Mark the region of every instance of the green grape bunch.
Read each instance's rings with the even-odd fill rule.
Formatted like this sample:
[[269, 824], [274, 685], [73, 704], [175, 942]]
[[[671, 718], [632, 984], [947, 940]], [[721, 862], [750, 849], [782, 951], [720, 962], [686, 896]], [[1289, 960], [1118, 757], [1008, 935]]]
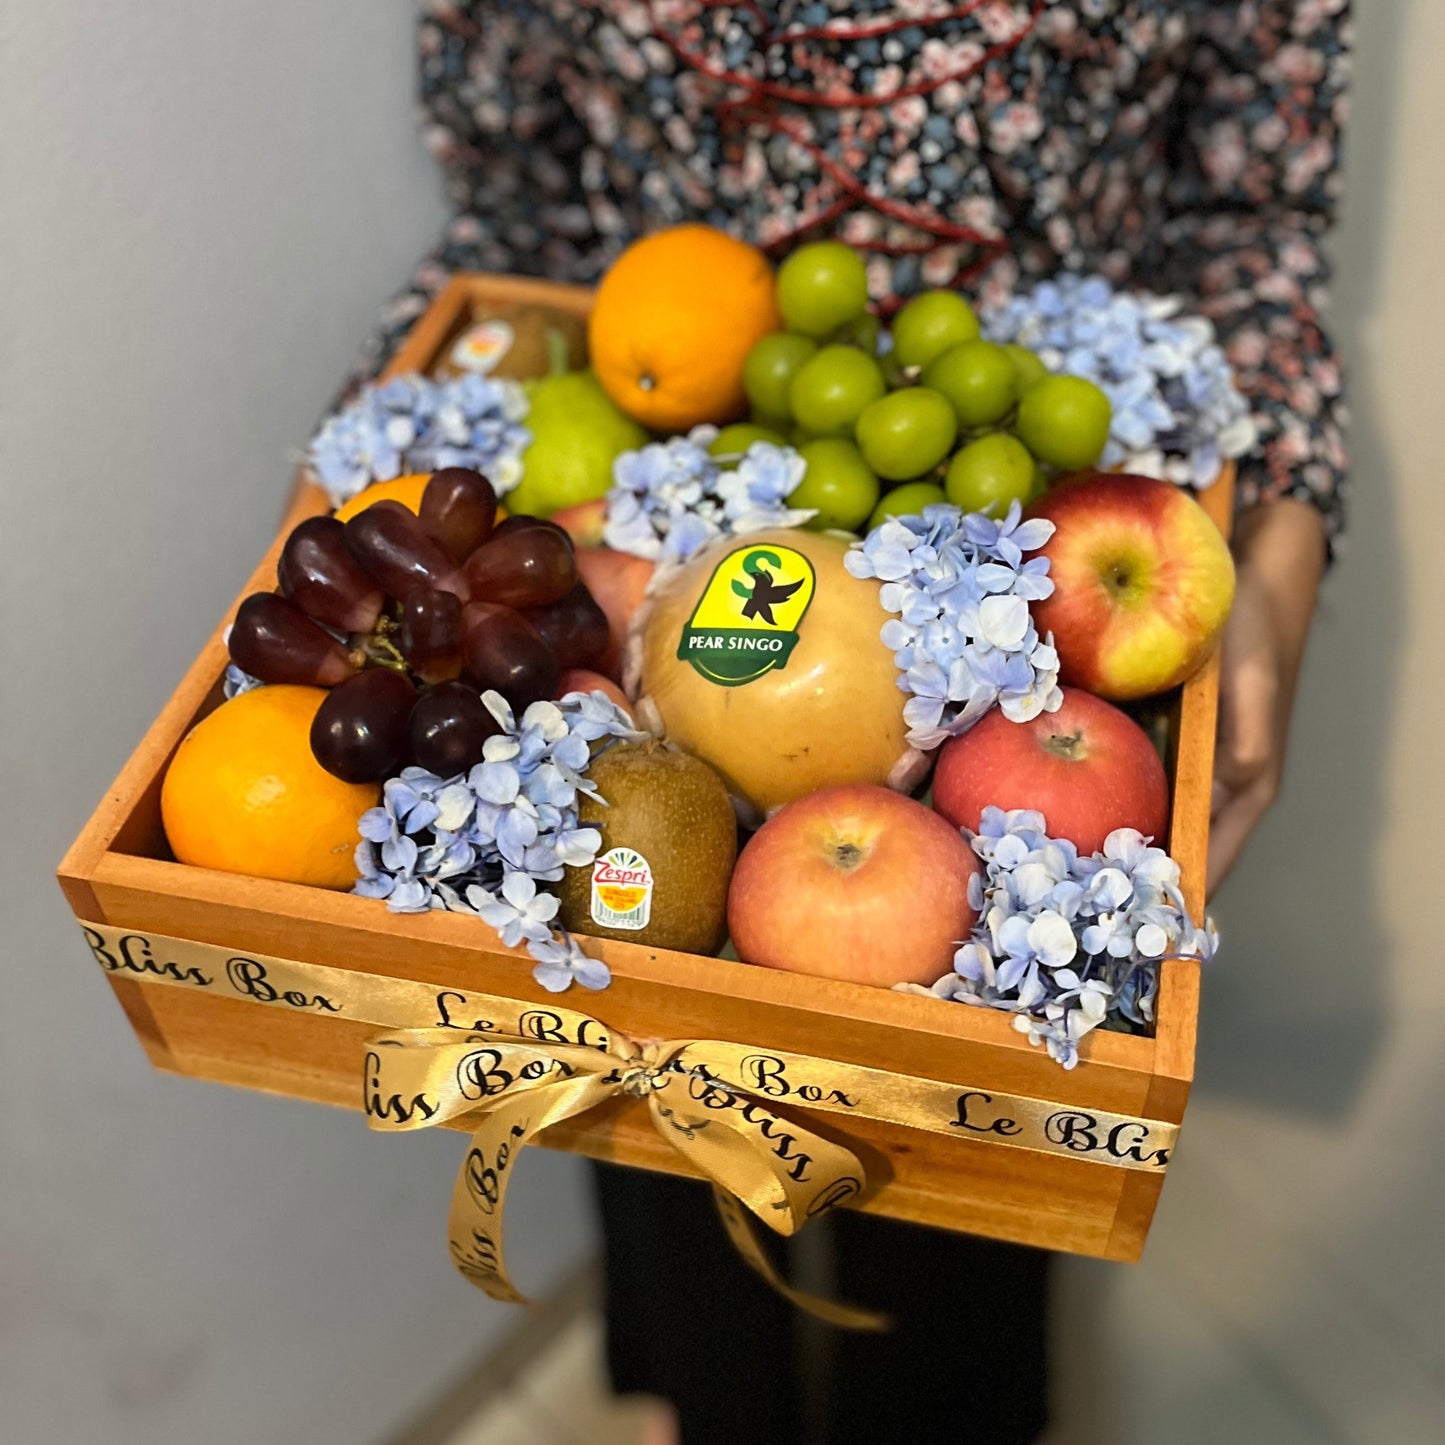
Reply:
[[799, 247], [779, 267], [776, 298], [786, 329], [760, 339], [748, 357], [743, 375], [754, 427], [792, 440], [808, 468], [787, 504], [815, 512], [812, 528], [867, 531], [889, 516], [910, 515], [931, 502], [946, 500], [964, 509], [1002, 517], [1015, 500], [1025, 507], [1044, 493], [1053, 477], [1097, 466], [1109, 437], [1111, 406], [1105, 392], [1086, 378], [1050, 373], [1040, 357], [1020, 344], [996, 344], [983, 338], [978, 317], [966, 299], [954, 291], [932, 290], [907, 301], [886, 331], [869, 304], [865, 258], [840, 241], [822, 241]]

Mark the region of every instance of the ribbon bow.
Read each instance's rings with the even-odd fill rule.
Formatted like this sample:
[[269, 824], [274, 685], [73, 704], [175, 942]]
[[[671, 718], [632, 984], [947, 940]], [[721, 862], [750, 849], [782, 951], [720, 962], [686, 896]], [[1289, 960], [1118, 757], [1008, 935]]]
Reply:
[[449, 1250], [458, 1271], [495, 1300], [522, 1302], [503, 1260], [502, 1226], [506, 1192], [518, 1154], [540, 1131], [622, 1094], [646, 1099], [652, 1121], [660, 1134], [709, 1180], [730, 1238], [748, 1264], [789, 1300], [830, 1323], [853, 1328], [883, 1328], [881, 1316], [795, 1291], [779, 1276], [750, 1228], [744, 1208], [780, 1235], [793, 1235], [805, 1222], [863, 1190], [863, 1167], [851, 1151], [771, 1112], [754, 1092], [718, 1075], [714, 1061], [738, 1046], [681, 1041], [639, 1043], [598, 1027], [598, 1043], [542, 1042], [495, 1031], [462, 1034], [454, 1028], [403, 1029], [377, 1035], [367, 1043], [365, 1091], [367, 1119], [374, 1130], [405, 1131], [438, 1126], [467, 1113], [480, 1115], [454, 1189], [448, 1220]]

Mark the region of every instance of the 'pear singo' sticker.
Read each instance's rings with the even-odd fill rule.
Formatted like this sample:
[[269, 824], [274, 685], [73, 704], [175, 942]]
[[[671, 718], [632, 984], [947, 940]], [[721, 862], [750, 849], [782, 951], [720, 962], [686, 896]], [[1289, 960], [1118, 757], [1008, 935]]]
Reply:
[[681, 636], [677, 656], [710, 681], [725, 686], [739, 686], [785, 666], [798, 640], [798, 629], [812, 599], [816, 578], [809, 558], [790, 548], [771, 545], [741, 547], [725, 556], [716, 567]]

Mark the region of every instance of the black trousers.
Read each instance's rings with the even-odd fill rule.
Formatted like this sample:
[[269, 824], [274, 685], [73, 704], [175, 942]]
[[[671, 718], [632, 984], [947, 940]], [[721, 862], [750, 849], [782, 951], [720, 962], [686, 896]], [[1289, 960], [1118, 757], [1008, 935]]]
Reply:
[[[887, 1334], [863, 1334], [807, 1323], [740, 1260], [724, 1233], [706, 1185], [617, 1167], [594, 1166], [606, 1244], [608, 1364], [617, 1392], [643, 1391], [668, 1398], [680, 1411], [683, 1445], [891, 1445], [894, 1441], [915, 1445], [1032, 1445], [1046, 1425], [1045, 1310], [1049, 1256], [1041, 1252], [840, 1211], [809, 1228], [832, 1227], [831, 1285], [840, 1300], [887, 1311], [896, 1323]], [[824, 1379], [809, 1394], [805, 1361], [816, 1378], [820, 1355]], [[774, 1257], [789, 1276], [787, 1250]]]

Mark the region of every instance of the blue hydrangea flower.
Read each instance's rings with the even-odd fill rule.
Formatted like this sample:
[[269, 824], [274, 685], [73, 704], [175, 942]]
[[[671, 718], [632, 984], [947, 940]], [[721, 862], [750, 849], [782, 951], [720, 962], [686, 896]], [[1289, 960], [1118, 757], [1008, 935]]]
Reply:
[[501, 695], [488, 691], [482, 698], [503, 731], [486, 741], [483, 759], [464, 775], [446, 780], [413, 766], [384, 783], [382, 804], [361, 815], [355, 893], [384, 901], [393, 912], [419, 912], [435, 909], [475, 913], [497, 930], [506, 946], [525, 944], [536, 961], [535, 977], [554, 992], [575, 980], [592, 989], [606, 986], [607, 968], [585, 957], [574, 941], [553, 935], [558, 900], [538, 885], [560, 881], [565, 867], [588, 867], [602, 844], [599, 830], [579, 825], [577, 795], [597, 795], [586, 774], [593, 744], [608, 738], [642, 738], [625, 714], [603, 692], [571, 694], [557, 702], [534, 702], [518, 720]]
[[801, 525], [816, 513], [786, 507], [786, 499], [802, 480], [807, 465], [793, 448], [755, 441], [740, 457], [714, 457], [706, 450], [717, 435], [716, 427], [700, 426], [688, 434], [620, 455], [614, 462], [614, 484], [607, 498], [604, 540], [611, 548], [661, 562], [683, 562], [717, 537], [746, 534], [772, 527]]
[[470, 374], [442, 381], [414, 374], [367, 387], [342, 410], [327, 418], [309, 444], [306, 460], [336, 507], [374, 482], [392, 479], [405, 473], [434, 471], [449, 466], [468, 466], [485, 474], [499, 495], [514, 488], [522, 476], [522, 455], [532, 439], [524, 424], [529, 406], [525, 390], [515, 381]]
[[[232, 662], [228, 662], [223, 675], [222, 684], [223, 696], [227, 701], [246, 692], [265, 685], [261, 680], [247, 673]], [[232, 629], [228, 625], [222, 635], [223, 644], [228, 644]]]
[[1049, 838], [1042, 813], [985, 808], [977, 833], [964, 832], [985, 870], [970, 882], [970, 902], [979, 915], [971, 937], [955, 953], [955, 971], [928, 989], [906, 984], [903, 989], [1016, 1014], [1015, 1026], [1068, 1069], [1077, 1065], [1079, 1040], [1113, 1018], [1140, 1030], [1153, 1024], [1160, 961], [1167, 957], [1212, 958], [1218, 943], [1211, 923], [1197, 929], [1190, 919], [1179, 886], [1179, 865], [1133, 829], [1111, 832], [1100, 852], [1083, 858], [1067, 840]]
[[1058, 662], [1051, 636], [1039, 638], [1027, 605], [1052, 594], [1048, 558], [1023, 556], [1044, 546], [1054, 525], [1043, 518], [1025, 521], [1016, 501], [1002, 520], [964, 512], [948, 504], [929, 505], [920, 515], [884, 521], [846, 554], [845, 567], [853, 577], [878, 579], [881, 606], [896, 615], [883, 624], [879, 637], [893, 653], [901, 690], [910, 695], [903, 712], [912, 746], [927, 750], [971, 727], [996, 704], [1012, 721], [1027, 721], [1062, 704]]
[[1258, 440], [1247, 402], [1236, 386], [1232, 370], [1207, 318], [1182, 314], [1181, 298], [1117, 292], [1103, 278], [1063, 275], [1010, 298], [982, 315], [984, 334], [996, 342], [1021, 344], [1035, 350], [1048, 368], [1092, 379], [1109, 397], [1113, 411], [1109, 441], [1102, 463], [1200, 488], [1213, 482], [1224, 460], [1247, 454]]
[[505, 946], [516, 947], [524, 939], [536, 943], [551, 940], [551, 923], [560, 905], [556, 895], [538, 894], [536, 881], [524, 871], [507, 871], [504, 875], [499, 892], [494, 893], [478, 884], [469, 885], [465, 890], [467, 900], [482, 919], [496, 930]]
[[574, 981], [587, 989], [598, 990], [607, 987], [611, 980], [610, 970], [606, 964], [585, 954], [571, 935], [560, 929], [557, 935], [532, 946], [531, 951], [537, 962], [532, 975], [541, 986], [554, 993], [565, 991]]
[[222, 687], [224, 699], [230, 700], [246, 692], [265, 685], [262, 681], [245, 672], [233, 663], [228, 663], [223, 674]]

